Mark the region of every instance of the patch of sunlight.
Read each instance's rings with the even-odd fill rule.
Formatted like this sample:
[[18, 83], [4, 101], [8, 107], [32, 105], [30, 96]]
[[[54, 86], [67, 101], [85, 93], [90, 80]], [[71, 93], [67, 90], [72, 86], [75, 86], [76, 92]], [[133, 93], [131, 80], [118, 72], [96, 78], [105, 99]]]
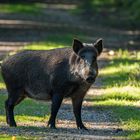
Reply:
[[49, 115], [46, 115], [42, 117], [36, 116], [20, 115], [16, 115], [15, 118], [17, 122], [23, 122], [32, 123], [37, 121], [38, 122], [43, 122], [48, 121], [49, 117]]
[[[107, 92], [111, 93], [114, 92], [129, 93], [133, 95], [138, 94], [140, 94], [140, 88], [138, 87], [128, 85], [127, 86], [119, 87], [115, 87], [109, 88], [108, 87]], [[133, 94], [134, 92], [136, 94]], [[132, 92], [133, 90], [133, 93]]]
[[[16, 134], [11, 135], [13, 134], [0, 134], [0, 140], [28, 140], [39, 139], [41, 138], [37, 136], [33, 137], [35, 136], [17, 136], [17, 134], [15, 135]], [[37, 139], [37, 137], [38, 137], [38, 138]]]
[[120, 49], [115, 53], [117, 54], [115, 58], [119, 58], [118, 57], [125, 59], [123, 58], [130, 58], [130, 52], [128, 50], [124, 50]]
[[[126, 62], [125, 66], [123, 63], [122, 65], [120, 61], [120, 63], [117, 67], [115, 64], [111, 66], [109, 66], [100, 70], [100, 75], [108, 75], [118, 73], [123, 73], [130, 72], [136, 69], [139, 69], [139, 64], [137, 63], [131, 64], [127, 64]], [[112, 61], [112, 63], [116, 63], [114, 62]]]
[[94, 106], [101, 106], [108, 107], [117, 106], [115, 107], [120, 106], [133, 106], [133, 102], [125, 100], [113, 99], [106, 99], [108, 100], [96, 101], [93, 102]]
[[58, 48], [64, 48], [64, 45], [54, 43], [50, 43], [42, 42], [40, 43], [35, 43], [28, 45], [23, 48], [26, 50], [48, 50]]
[[37, 4], [31, 4], [33, 5], [25, 4], [0, 4], [0, 12], [7, 13], [39, 13], [39, 12], [41, 9], [41, 5]]
[[140, 59], [140, 51], [136, 53], [136, 56], [139, 61]]
[[[140, 130], [140, 122], [139, 118], [135, 119], [137, 118], [133, 119], [132, 118], [128, 119], [128, 120], [124, 122], [124, 129], [128, 130], [132, 130], [135, 131]], [[139, 112], [139, 114], [140, 114], [140, 113]]]
[[136, 102], [133, 104], [138, 107], [140, 107], [140, 100]]
[[5, 115], [0, 115], [0, 122], [6, 122], [6, 118]]
[[5, 89], [6, 87], [6, 85], [2, 82], [0, 82], [0, 89]]
[[139, 130], [135, 132], [129, 135], [128, 134], [129, 139], [138, 140], [140, 139], [140, 130]]
[[[42, 117], [36, 116], [22, 115], [15, 115], [15, 119], [17, 123], [19, 122], [26, 123], [24, 122], [28, 123], [39, 122], [45, 122], [49, 120], [49, 116], [51, 115], [46, 115]], [[6, 124], [6, 116], [4, 115], [0, 115], [0, 122], [5, 122]]]
[[105, 89], [104, 94], [101, 98], [106, 99], [112, 99], [125, 100], [136, 101], [140, 100], [140, 88], [138, 87], [136, 87], [128, 85], [129, 86], [118, 87], [114, 87]]
[[99, 74], [102, 75], [109, 75], [110, 74], [119, 72], [120, 70], [113, 67], [109, 68], [104, 68], [99, 71]]
[[12, 136], [11, 136], [7, 134], [0, 134], [0, 140], [12, 140]]

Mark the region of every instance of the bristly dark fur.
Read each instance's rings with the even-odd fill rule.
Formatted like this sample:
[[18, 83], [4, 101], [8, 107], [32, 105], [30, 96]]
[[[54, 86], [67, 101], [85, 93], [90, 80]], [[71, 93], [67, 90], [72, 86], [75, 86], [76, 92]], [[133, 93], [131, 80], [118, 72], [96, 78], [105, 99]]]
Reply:
[[[21, 102], [25, 97], [29, 97], [38, 100], [51, 100], [52, 102], [51, 116], [48, 123], [50, 127], [55, 128], [55, 119], [63, 98], [68, 97], [72, 99], [73, 104], [73, 108], [78, 128], [82, 129], [86, 129], [82, 122], [81, 117], [81, 107], [83, 99], [87, 91], [95, 80], [98, 73], [98, 69], [96, 59], [97, 55], [101, 53], [97, 50], [98, 42], [92, 46], [88, 46], [84, 47], [80, 41], [74, 40], [73, 48], [64, 48], [45, 51], [35, 51], [31, 50], [23, 51], [10, 57], [3, 62], [1, 67], [2, 71], [2, 75], [6, 84], [8, 92], [8, 98], [5, 103], [6, 111], [6, 117], [7, 123], [11, 126], [16, 126], [16, 121], [15, 123], [13, 112], [14, 106]], [[82, 59], [82, 54], [86, 55], [84, 59]], [[96, 45], [96, 48], [93, 46]]]

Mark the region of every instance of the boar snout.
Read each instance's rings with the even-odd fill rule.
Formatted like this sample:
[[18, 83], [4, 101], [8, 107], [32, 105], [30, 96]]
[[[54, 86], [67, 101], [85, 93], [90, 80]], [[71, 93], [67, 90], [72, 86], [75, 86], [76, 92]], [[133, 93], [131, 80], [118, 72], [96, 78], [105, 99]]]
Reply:
[[87, 77], [86, 81], [89, 83], [93, 83], [95, 80], [95, 78], [91, 76]]
[[98, 72], [96, 72], [98, 71], [92, 68], [86, 67], [87, 68], [83, 68], [82, 71], [82, 75], [84, 80], [88, 83], [94, 83], [95, 80]]

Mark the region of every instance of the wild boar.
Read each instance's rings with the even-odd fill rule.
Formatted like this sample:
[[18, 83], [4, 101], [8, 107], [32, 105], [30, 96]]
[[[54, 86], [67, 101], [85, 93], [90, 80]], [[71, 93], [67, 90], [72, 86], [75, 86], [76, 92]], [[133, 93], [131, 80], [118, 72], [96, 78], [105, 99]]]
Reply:
[[70, 97], [72, 100], [73, 110], [76, 120], [77, 127], [80, 129], [87, 129], [82, 122], [81, 115], [81, 110], [83, 99], [87, 91], [94, 82], [98, 74], [97, 58], [101, 53], [103, 49], [102, 39], [98, 39], [94, 44], [83, 43], [76, 39], [74, 39], [72, 48], [62, 48], [50, 50], [43, 51], [39, 50], [38, 51], [28, 50], [23, 51], [16, 54], [3, 61], [1, 68], [2, 75], [5, 82], [8, 93], [8, 98], [5, 102], [6, 115], [6, 119], [7, 123], [11, 126], [16, 126], [16, 123], [14, 119], [14, 113], [13, 111], [15, 106], [20, 103], [23, 99], [27, 97], [32, 98], [38, 100], [45, 100], [43, 101], [52, 100], [51, 111], [51, 115], [47, 125], [51, 128], [55, 128], [55, 122], [56, 116], [62, 102], [63, 98]]

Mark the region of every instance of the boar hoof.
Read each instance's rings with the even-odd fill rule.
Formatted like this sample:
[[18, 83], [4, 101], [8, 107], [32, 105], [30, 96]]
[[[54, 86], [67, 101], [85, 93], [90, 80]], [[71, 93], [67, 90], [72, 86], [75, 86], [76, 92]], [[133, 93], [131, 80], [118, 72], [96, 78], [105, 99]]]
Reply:
[[12, 127], [17, 127], [16, 123], [10, 123], [9, 126]]
[[83, 130], [89, 131], [88, 130], [83, 124], [83, 126], [79, 126], [78, 129]]
[[48, 127], [51, 129], [57, 129], [56, 126], [49, 124], [48, 123]]

